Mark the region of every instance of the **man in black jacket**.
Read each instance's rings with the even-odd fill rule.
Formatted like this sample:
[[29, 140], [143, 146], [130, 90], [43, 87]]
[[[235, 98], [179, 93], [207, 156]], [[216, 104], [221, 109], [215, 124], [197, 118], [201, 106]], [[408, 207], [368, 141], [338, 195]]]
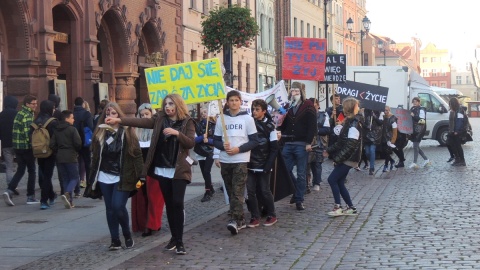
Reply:
[[248, 165], [247, 188], [248, 200], [247, 204], [251, 213], [251, 220], [247, 226], [251, 228], [259, 226], [260, 213], [257, 198], [257, 188], [258, 193], [267, 213], [267, 218], [263, 226], [271, 226], [277, 222], [274, 204], [274, 199], [270, 187], [270, 176], [278, 151], [277, 137], [273, 121], [267, 111], [268, 105], [263, 99], [257, 99], [252, 102], [252, 115], [255, 119], [259, 143], [257, 147], [251, 150], [250, 161]]
[[77, 97], [74, 102], [75, 106], [73, 112], [75, 121], [74, 126], [77, 130], [82, 140], [82, 148], [79, 153], [79, 158], [83, 159], [86, 175], [88, 176], [90, 172], [90, 165], [91, 159], [89, 146], [85, 146], [85, 142], [84, 129], [86, 127], [90, 128], [90, 130], [94, 131], [93, 122], [93, 118], [90, 112], [83, 108], [84, 99], [80, 97]]
[[[4, 100], [4, 110], [0, 114], [0, 126], [2, 127], [0, 130], [0, 135], [1, 147], [2, 155], [5, 161], [6, 169], [6, 181], [8, 185], [13, 177], [14, 173], [14, 156], [15, 154], [12, 143], [12, 139], [13, 123], [18, 111], [17, 112], [16, 108], [18, 104], [18, 100], [13, 96], [6, 96]], [[18, 193], [15, 189], [13, 193]]]
[[[311, 143], [314, 137], [317, 133], [316, 116], [316, 111], [312, 102], [306, 98], [305, 91], [305, 86], [303, 83], [293, 82], [289, 94], [289, 109], [280, 127], [276, 128], [282, 133], [282, 141], [284, 145], [282, 153], [288, 170], [294, 183], [296, 191], [291, 200], [291, 203], [296, 203], [297, 210], [306, 210], [303, 204], [306, 188], [306, 168], [308, 156], [308, 152], [312, 151]], [[292, 171], [295, 164], [297, 168], [297, 178], [293, 175]]]

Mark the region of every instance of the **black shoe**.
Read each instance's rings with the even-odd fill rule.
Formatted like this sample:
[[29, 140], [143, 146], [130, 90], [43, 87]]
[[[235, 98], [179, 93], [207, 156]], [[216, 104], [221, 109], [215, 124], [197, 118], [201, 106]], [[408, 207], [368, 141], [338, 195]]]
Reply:
[[220, 188], [219, 188], [221, 192], [224, 192], [224, 189], [222, 185]]
[[404, 163], [402, 162], [400, 162], [396, 165], [394, 166], [397, 168], [403, 168], [404, 167]]
[[125, 237], [125, 243], [126, 249], [130, 249], [134, 247], [134, 241], [132, 237], [130, 236], [131, 237], [126, 238], [128, 237]]
[[181, 255], [186, 255], [187, 253], [182, 242], [177, 242], [176, 247], [176, 254]]
[[296, 209], [300, 211], [303, 210], [305, 210], [305, 208], [303, 204], [304, 203], [298, 202], [300, 203], [296, 203]]
[[212, 197], [215, 193], [215, 190], [213, 186], [212, 186], [210, 190], [211, 194]]
[[310, 194], [311, 193], [311, 189], [310, 186], [307, 186], [306, 190], [306, 194]]
[[19, 196], [20, 194], [18, 190], [19, 189], [14, 189], [13, 192], [15, 195]]
[[165, 250], [174, 250], [176, 247], [177, 242], [176, 239], [175, 239], [172, 237], [169, 242], [165, 247]]
[[370, 169], [369, 171], [369, 175], [374, 175], [374, 169]]
[[456, 162], [451, 165], [453, 166], [466, 166], [466, 165], [465, 161], [458, 161], [460, 162]]
[[290, 204], [294, 204], [295, 202], [295, 195], [292, 195], [292, 196], [290, 200]]
[[122, 242], [118, 239], [112, 239], [111, 246], [110, 244], [109, 250], [113, 251], [114, 250], [118, 250], [122, 248], [121, 243]]
[[212, 197], [212, 193], [208, 190], [207, 190], [204, 195], [204, 196], [201, 200], [201, 202], [205, 202], [210, 201]]
[[363, 170], [366, 170], [368, 168], [368, 164], [365, 164], [363, 168]]
[[454, 160], [455, 158], [454, 157], [450, 157], [447, 161], [447, 163], [448, 163]]
[[146, 228], [142, 234], [142, 237], [147, 237], [152, 235], [152, 230], [148, 228]]

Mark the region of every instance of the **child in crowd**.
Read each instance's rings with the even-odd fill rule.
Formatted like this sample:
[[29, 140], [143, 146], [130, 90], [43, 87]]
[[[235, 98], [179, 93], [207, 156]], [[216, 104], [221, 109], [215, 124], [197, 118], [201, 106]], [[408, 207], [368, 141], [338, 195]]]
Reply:
[[77, 130], [73, 125], [74, 121], [74, 116], [72, 111], [66, 110], [61, 112], [61, 120], [54, 131], [50, 143], [50, 148], [56, 152], [56, 161], [58, 171], [62, 178], [63, 182], [63, 187], [64, 193], [61, 197], [66, 208], [70, 209], [74, 207], [72, 193], [79, 180], [78, 165], [78, 151], [80, 151], [82, 146], [81, 138]]
[[229, 109], [225, 114], [226, 135], [221, 125], [216, 125], [214, 136], [214, 146], [221, 151], [219, 157], [221, 168], [221, 173], [230, 202], [230, 210], [231, 218], [226, 228], [235, 236], [240, 229], [246, 228], [243, 209], [245, 187], [247, 179], [247, 164], [250, 160], [250, 151], [258, 145], [257, 132], [253, 118], [249, 116], [247, 112], [241, 111], [241, 107], [242, 101], [240, 92], [233, 90], [228, 93], [226, 98]]

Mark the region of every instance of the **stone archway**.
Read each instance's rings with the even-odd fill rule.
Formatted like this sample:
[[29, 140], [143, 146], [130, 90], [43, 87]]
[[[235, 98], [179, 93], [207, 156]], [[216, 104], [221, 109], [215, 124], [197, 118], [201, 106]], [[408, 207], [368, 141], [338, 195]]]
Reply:
[[101, 81], [109, 83], [109, 89], [110, 99], [117, 102], [127, 115], [133, 115], [136, 111], [136, 105], [134, 101], [136, 96], [134, 81], [138, 74], [133, 70], [130, 35], [131, 23], [125, 23], [124, 18], [120, 13], [121, 12], [117, 7], [112, 7], [102, 15], [98, 28], [97, 37], [99, 41], [98, 52], [99, 63], [103, 70], [101, 74]]
[[0, 12], [0, 50], [2, 53], [2, 72], [1, 77], [4, 82], [4, 93], [19, 97], [20, 101], [24, 95], [31, 93], [35, 86], [34, 79], [35, 75], [30, 67], [30, 59], [36, 56], [32, 51], [33, 46], [28, 23], [28, 6], [24, 1], [16, 0], [3, 0]]

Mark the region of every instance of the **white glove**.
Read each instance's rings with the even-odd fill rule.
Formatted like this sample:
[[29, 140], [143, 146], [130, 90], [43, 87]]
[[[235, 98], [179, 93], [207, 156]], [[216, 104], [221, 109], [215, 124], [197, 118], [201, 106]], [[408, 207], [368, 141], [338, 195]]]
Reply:
[[387, 146], [388, 146], [392, 148], [396, 148], [396, 146], [389, 141], [387, 142]]
[[338, 136], [340, 133], [343, 127], [342, 125], [338, 125], [334, 127], [334, 133]]
[[384, 118], [385, 113], [383, 112], [381, 112], [379, 116], [379, 120], [383, 120]]

